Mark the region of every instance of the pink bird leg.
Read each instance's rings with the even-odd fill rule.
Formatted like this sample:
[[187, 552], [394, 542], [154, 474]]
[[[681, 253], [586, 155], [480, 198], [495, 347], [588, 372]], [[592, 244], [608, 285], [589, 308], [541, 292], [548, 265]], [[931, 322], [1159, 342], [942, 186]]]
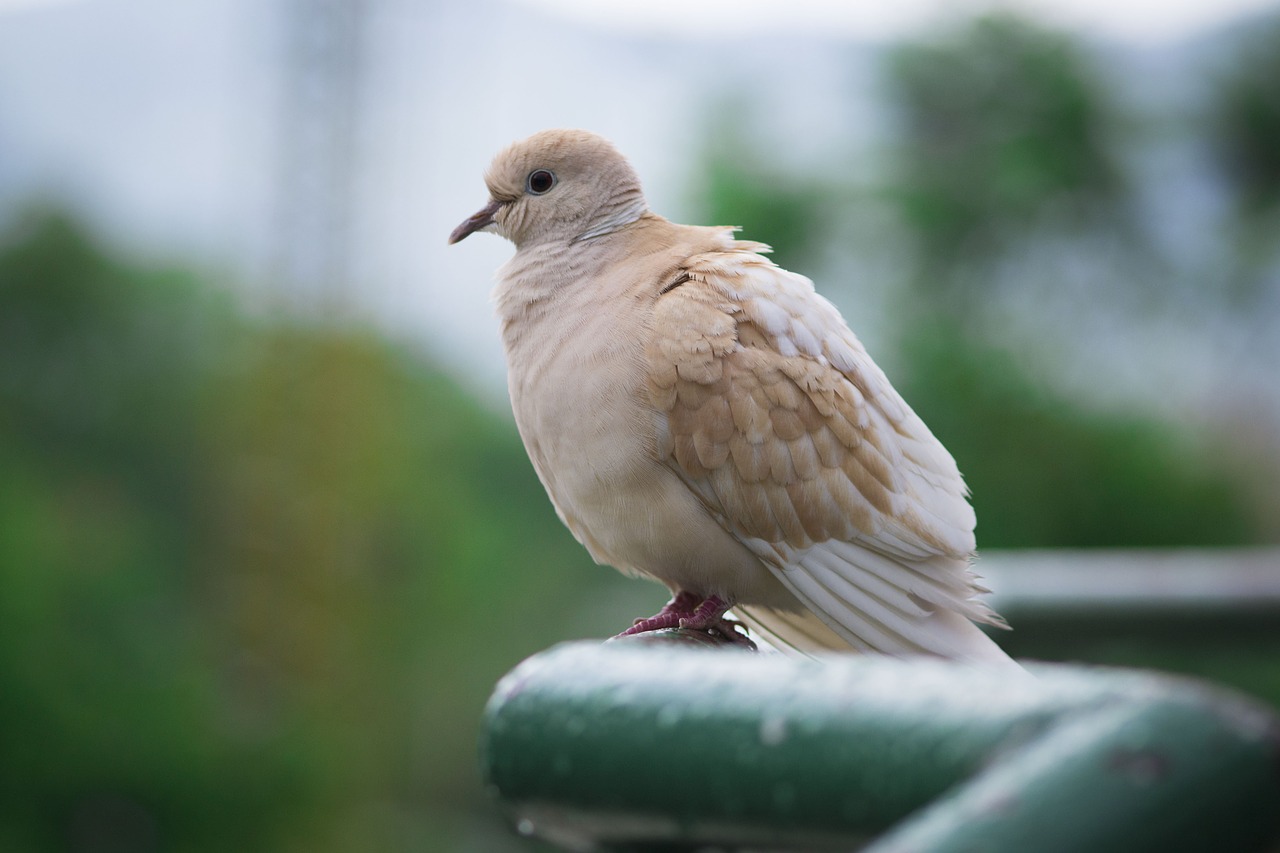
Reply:
[[658, 630], [679, 628], [702, 631], [716, 634], [736, 645], [743, 645], [755, 650], [755, 645], [740, 629], [740, 623], [724, 617], [732, 605], [715, 595], [704, 598], [687, 591], [677, 593], [655, 616], [636, 620], [632, 626], [617, 636], [621, 637]]

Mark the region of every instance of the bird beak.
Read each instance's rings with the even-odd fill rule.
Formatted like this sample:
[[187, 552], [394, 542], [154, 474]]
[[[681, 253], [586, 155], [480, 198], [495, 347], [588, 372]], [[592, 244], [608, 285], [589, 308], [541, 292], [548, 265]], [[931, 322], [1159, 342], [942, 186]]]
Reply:
[[494, 224], [494, 218], [499, 209], [503, 206], [503, 202], [491, 199], [487, 205], [461, 223], [449, 236], [448, 243], [455, 244], [474, 232], [488, 227]]

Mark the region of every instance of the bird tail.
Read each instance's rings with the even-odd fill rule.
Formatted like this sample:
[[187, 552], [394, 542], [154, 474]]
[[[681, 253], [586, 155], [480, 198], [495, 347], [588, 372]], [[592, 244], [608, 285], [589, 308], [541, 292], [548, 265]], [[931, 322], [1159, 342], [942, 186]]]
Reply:
[[779, 579], [813, 613], [804, 615], [760, 608], [737, 608], [749, 626], [795, 650], [810, 653], [839, 648], [901, 656], [931, 655], [991, 666], [1018, 666], [973, 620], [1004, 626], [1003, 620], [973, 595], [981, 589], [963, 561], [942, 557], [924, 561], [909, 561], [885, 555], [855, 543], [831, 541], [764, 560]]
[[733, 612], [752, 632], [779, 650], [789, 650], [812, 656], [828, 652], [847, 652], [851, 646], [813, 613], [808, 611], [786, 611], [762, 607], [739, 606], [734, 607]]

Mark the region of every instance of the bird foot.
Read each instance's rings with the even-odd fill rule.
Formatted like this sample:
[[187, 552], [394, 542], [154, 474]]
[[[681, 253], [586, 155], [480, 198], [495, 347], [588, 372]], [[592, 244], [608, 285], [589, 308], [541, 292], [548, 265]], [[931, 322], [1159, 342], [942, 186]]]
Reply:
[[681, 621], [694, 615], [701, 601], [692, 593], [682, 591], [675, 596], [653, 617], [636, 619], [631, 627], [617, 636], [626, 636], [651, 631], [681, 627]]
[[617, 636], [622, 637], [652, 631], [677, 628], [707, 632], [734, 644], [755, 650], [756, 646], [741, 628], [741, 623], [724, 617], [732, 605], [715, 595], [702, 599], [692, 593], [682, 591], [666, 604], [659, 613], [649, 618], [637, 619], [631, 627]]
[[741, 622], [725, 618], [721, 618], [716, 624], [706, 629], [709, 633], [717, 635], [731, 644], [752, 651], [758, 651], [757, 646], [749, 637]]

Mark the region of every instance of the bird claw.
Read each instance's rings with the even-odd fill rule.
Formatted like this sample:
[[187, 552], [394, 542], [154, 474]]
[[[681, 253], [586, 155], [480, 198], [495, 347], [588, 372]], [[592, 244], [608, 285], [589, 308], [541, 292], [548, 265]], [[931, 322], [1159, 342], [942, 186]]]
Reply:
[[660, 612], [652, 617], [637, 619], [631, 627], [617, 636], [622, 637], [652, 631], [675, 628], [705, 632], [718, 637], [732, 644], [755, 650], [756, 646], [747, 635], [740, 622], [725, 618], [725, 614], [731, 605], [715, 595], [701, 600], [690, 592], [681, 592], [665, 605]]
[[632, 626], [617, 636], [627, 636], [647, 632], [671, 628], [683, 627], [681, 623], [683, 622], [676, 613], [660, 613], [652, 617], [636, 619]]
[[723, 618], [714, 626], [706, 630], [710, 633], [719, 636], [731, 644], [754, 651], [758, 650], [757, 646], [750, 638], [741, 622], [734, 620]]

